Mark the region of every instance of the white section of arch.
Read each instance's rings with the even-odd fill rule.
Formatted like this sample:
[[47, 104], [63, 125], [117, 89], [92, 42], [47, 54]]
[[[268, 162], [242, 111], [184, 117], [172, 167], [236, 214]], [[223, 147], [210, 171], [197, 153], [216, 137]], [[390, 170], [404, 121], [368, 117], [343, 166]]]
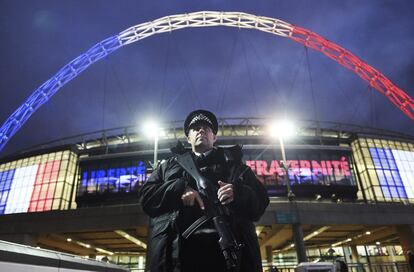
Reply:
[[277, 35], [287, 37], [291, 35], [293, 28], [292, 24], [276, 19], [267, 17], [257, 16], [250, 14], [239, 12], [227, 12], [205, 11], [168, 16], [149, 22], [136, 25], [129, 28], [119, 34], [119, 38], [122, 44], [124, 45], [132, 43], [158, 33], [170, 32], [175, 30], [192, 27], [201, 27], [224, 26], [251, 29], [255, 29]]

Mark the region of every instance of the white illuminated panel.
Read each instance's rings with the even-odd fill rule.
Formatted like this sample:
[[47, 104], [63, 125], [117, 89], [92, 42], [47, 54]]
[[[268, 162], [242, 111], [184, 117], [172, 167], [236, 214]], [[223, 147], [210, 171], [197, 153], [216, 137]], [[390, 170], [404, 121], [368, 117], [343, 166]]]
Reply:
[[27, 212], [29, 206], [35, 180], [38, 167], [38, 165], [29, 166], [16, 169], [10, 191], [5, 211], [5, 214], [14, 213]]
[[414, 152], [398, 150], [392, 150], [393, 155], [404, 186], [408, 198], [414, 198]]

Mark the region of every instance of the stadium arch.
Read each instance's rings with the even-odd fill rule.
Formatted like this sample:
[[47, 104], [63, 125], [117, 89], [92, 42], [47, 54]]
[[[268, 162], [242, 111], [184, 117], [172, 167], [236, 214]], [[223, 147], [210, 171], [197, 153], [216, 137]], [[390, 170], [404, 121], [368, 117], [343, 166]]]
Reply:
[[152, 21], [139, 24], [131, 27], [98, 43], [63, 67], [53, 76], [32, 93], [29, 97], [3, 124], [0, 129], [0, 152], [8, 141], [30, 117], [33, 113], [45, 103], [61, 88], [95, 62], [105, 57], [121, 47], [138, 41], [153, 35], [190, 27], [200, 27], [223, 26], [254, 29], [291, 39], [307, 47], [320, 52], [356, 74], [385, 96], [407, 116], [414, 121], [414, 100], [377, 70], [357, 57], [347, 50], [311, 31], [274, 18], [258, 16], [246, 13], [235, 12], [202, 11], [192, 13], [167, 16]]

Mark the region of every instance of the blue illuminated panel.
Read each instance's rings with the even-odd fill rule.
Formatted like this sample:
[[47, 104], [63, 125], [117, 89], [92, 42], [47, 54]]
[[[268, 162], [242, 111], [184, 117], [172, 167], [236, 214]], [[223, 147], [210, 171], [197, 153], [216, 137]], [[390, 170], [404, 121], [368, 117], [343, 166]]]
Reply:
[[137, 191], [137, 188], [142, 185], [146, 178], [146, 165], [141, 161], [134, 165], [126, 167], [112, 167], [97, 169], [88, 169], [82, 171], [81, 181], [81, 185], [77, 194], [90, 193], [106, 193], [129, 192]]
[[401, 198], [405, 199], [410, 198], [414, 198], [414, 186], [413, 182], [414, 178], [414, 152], [397, 150], [386, 148], [369, 148], [373, 162], [379, 181], [382, 190], [385, 198], [391, 199], [392, 198]]
[[7, 202], [11, 187], [15, 171], [15, 169], [14, 169], [6, 171], [0, 172], [0, 214], [4, 214], [5, 212]]

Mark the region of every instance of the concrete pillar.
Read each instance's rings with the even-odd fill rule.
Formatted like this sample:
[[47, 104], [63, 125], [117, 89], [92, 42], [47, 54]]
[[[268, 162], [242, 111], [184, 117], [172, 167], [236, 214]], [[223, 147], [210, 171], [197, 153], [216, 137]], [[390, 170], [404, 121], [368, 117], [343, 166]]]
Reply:
[[266, 255], [266, 259], [268, 266], [272, 266], [273, 262], [273, 257], [272, 246], [267, 246], [265, 247]]
[[307, 257], [304, 243], [303, 236], [303, 232], [300, 224], [296, 223], [292, 225], [293, 234], [295, 246], [298, 262], [299, 263], [303, 262], [307, 262]]
[[360, 261], [359, 255], [357, 250], [357, 246], [355, 245], [351, 245], [352, 262], [353, 263], [359, 263]]
[[398, 225], [396, 228], [397, 230], [401, 246], [402, 246], [403, 252], [407, 262], [408, 262], [407, 251], [410, 250], [414, 253], [414, 225]]
[[392, 246], [387, 246], [386, 248], [391, 262], [396, 262], [395, 257], [394, 251], [394, 247]]
[[369, 253], [366, 246], [364, 244], [364, 248], [366, 255], [367, 262], [369, 266], [370, 268], [371, 266], [371, 260], [369, 254]]
[[352, 255], [350, 247], [346, 246], [342, 247], [344, 254], [344, 259], [346, 263], [352, 263], [353, 261]]
[[151, 245], [152, 233], [152, 229], [154, 225], [152, 218], [148, 217], [148, 229], [147, 238], [148, 236], [147, 243], [146, 253], [145, 262], [145, 271], [149, 271], [151, 259], [150, 260]]

